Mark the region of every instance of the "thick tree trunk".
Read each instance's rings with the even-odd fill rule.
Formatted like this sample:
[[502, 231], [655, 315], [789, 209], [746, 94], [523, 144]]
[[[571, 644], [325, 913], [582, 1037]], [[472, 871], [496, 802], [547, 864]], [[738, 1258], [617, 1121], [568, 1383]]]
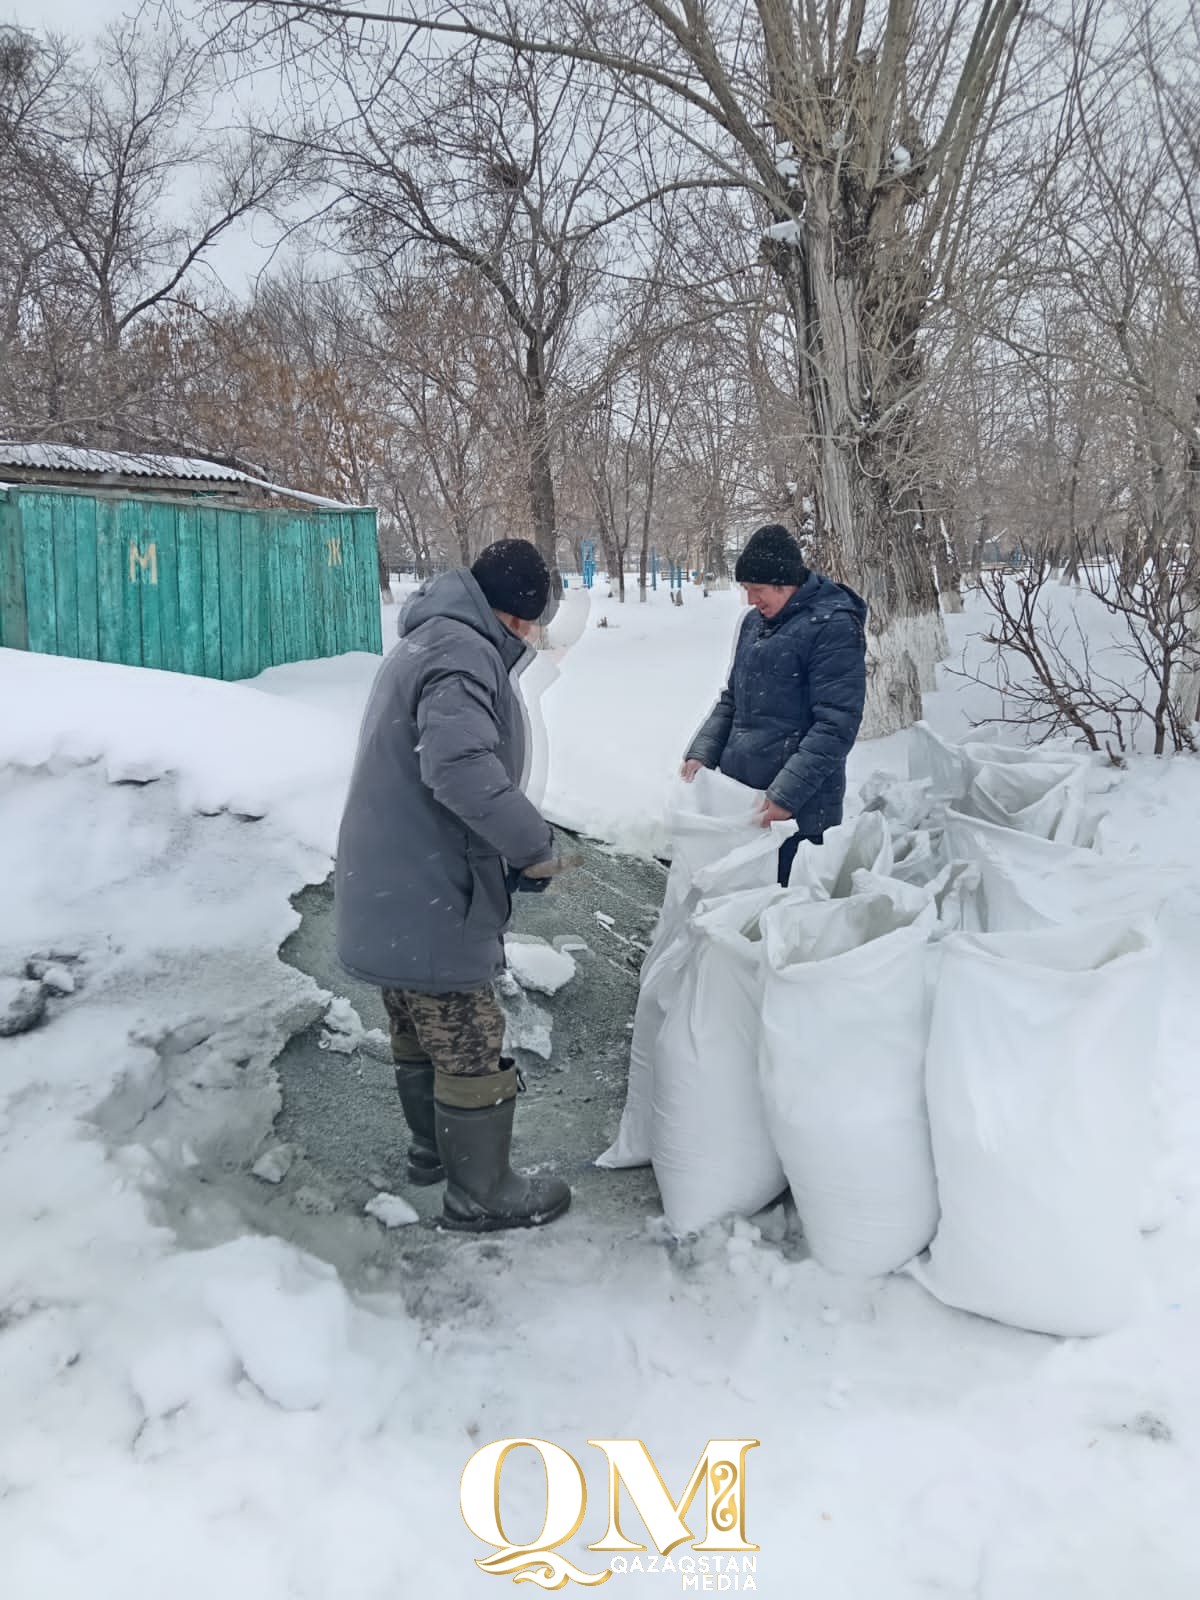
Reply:
[[808, 189], [802, 246], [785, 245], [771, 255], [771, 264], [786, 284], [801, 340], [800, 392], [806, 405], [815, 459], [817, 540], [831, 575], [855, 588], [868, 603], [868, 686], [862, 736], [881, 737], [909, 726], [922, 717], [922, 692], [934, 688], [934, 668], [947, 650], [927, 538], [916, 517], [896, 510], [916, 489], [911, 412], [900, 408], [886, 430], [878, 422], [920, 375], [914, 340], [920, 313], [919, 294], [877, 259], [881, 248], [866, 218], [830, 211], [829, 197], [818, 180]]
[[940, 604], [943, 615], [959, 614], [964, 610], [961, 588], [962, 573], [956, 543], [944, 517], [939, 516], [931, 536], [935, 575], [938, 587]]
[[833, 576], [857, 589], [867, 602], [868, 682], [862, 737], [881, 737], [912, 725], [922, 716], [922, 693], [934, 688], [934, 669], [947, 647], [926, 541], [912, 516], [895, 511], [890, 478], [882, 461], [871, 461], [853, 439], [828, 429], [819, 439], [818, 520], [822, 545], [829, 553]]
[[555, 579], [555, 596], [562, 594], [557, 562], [557, 513], [542, 350], [533, 341], [527, 346], [525, 382], [527, 398], [527, 415], [528, 483], [533, 540]]
[[456, 513], [453, 518], [453, 524], [455, 539], [458, 546], [461, 565], [465, 567], [470, 567], [473, 559], [470, 527], [468, 518]]
[[1191, 425], [1185, 449], [1185, 465], [1181, 511], [1182, 523], [1181, 534], [1187, 553], [1177, 558], [1186, 561], [1187, 575], [1182, 588], [1182, 601], [1187, 610], [1189, 626], [1183, 664], [1174, 687], [1184, 728], [1189, 734], [1200, 719], [1200, 393], [1195, 396]]
[[386, 604], [395, 604], [395, 598], [392, 592], [389, 565], [384, 553], [382, 544], [377, 535], [377, 556], [378, 578], [381, 594]]
[[705, 570], [712, 572], [718, 583], [728, 583], [730, 575], [726, 553], [726, 531], [723, 523], [710, 527], [707, 539], [705, 559], [706, 563]]
[[979, 512], [971, 566], [971, 577], [977, 583], [981, 581], [985, 557], [992, 538], [992, 525], [990, 512], [986, 505]]
[[862, 737], [881, 737], [912, 725], [922, 716], [922, 694], [935, 687], [934, 670], [947, 648], [927, 546], [909, 516], [895, 514], [885, 479], [873, 478], [842, 456], [834, 464], [845, 473], [850, 514], [849, 537], [838, 540], [845, 575], [855, 574], [868, 607], [868, 683]]

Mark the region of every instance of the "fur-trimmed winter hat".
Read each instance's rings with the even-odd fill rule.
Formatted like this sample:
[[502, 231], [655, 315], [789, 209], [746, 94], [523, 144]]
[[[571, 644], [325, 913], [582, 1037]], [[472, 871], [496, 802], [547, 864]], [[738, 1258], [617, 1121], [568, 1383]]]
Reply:
[[771, 524], [759, 528], [750, 538], [735, 562], [735, 579], [738, 583], [799, 588], [810, 576], [799, 543], [783, 525]]
[[542, 557], [534, 545], [524, 540], [507, 540], [494, 543], [484, 550], [470, 569], [490, 608], [527, 621], [536, 621], [546, 609], [551, 585], [550, 573]]

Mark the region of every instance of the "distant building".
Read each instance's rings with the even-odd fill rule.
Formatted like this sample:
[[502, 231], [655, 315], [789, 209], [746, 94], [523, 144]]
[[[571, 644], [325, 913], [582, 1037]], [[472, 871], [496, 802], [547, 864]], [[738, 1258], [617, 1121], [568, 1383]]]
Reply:
[[0, 646], [227, 679], [249, 678], [270, 666], [353, 651], [382, 651], [375, 511], [269, 484], [246, 473], [200, 459], [102, 451], [58, 444], [0, 442]]

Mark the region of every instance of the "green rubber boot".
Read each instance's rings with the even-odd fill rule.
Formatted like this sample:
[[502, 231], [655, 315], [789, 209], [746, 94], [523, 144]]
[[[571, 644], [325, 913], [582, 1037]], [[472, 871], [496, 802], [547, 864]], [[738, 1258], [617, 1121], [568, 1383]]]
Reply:
[[438, 1152], [435, 1121], [434, 1070], [431, 1065], [395, 1065], [395, 1081], [404, 1114], [412, 1136], [407, 1158], [407, 1175], [410, 1182], [419, 1186], [428, 1186], [443, 1180], [445, 1171]]
[[462, 1109], [435, 1101], [437, 1145], [447, 1175], [441, 1226], [459, 1231], [482, 1232], [543, 1225], [561, 1216], [569, 1207], [572, 1191], [562, 1179], [548, 1176], [528, 1176], [515, 1172], [509, 1163], [516, 1098], [510, 1097], [497, 1104], [474, 1109]]

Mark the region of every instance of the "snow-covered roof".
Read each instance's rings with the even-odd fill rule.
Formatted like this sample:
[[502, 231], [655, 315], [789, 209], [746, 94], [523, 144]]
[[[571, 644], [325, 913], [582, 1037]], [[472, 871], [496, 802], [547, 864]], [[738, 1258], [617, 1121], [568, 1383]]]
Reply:
[[27, 443], [0, 441], [0, 467], [17, 467], [26, 469], [112, 476], [204, 480], [218, 482], [250, 482], [246, 474], [203, 459], [149, 454], [138, 454], [99, 450], [54, 443]]
[[[35, 471], [96, 476], [109, 479], [142, 477], [163, 480], [189, 480], [226, 484], [237, 483], [328, 509], [359, 509], [330, 498], [294, 489], [200, 458], [106, 451], [54, 443], [27, 443], [0, 441], [0, 470], [6, 467]], [[0, 483], [0, 492], [15, 486]]]

